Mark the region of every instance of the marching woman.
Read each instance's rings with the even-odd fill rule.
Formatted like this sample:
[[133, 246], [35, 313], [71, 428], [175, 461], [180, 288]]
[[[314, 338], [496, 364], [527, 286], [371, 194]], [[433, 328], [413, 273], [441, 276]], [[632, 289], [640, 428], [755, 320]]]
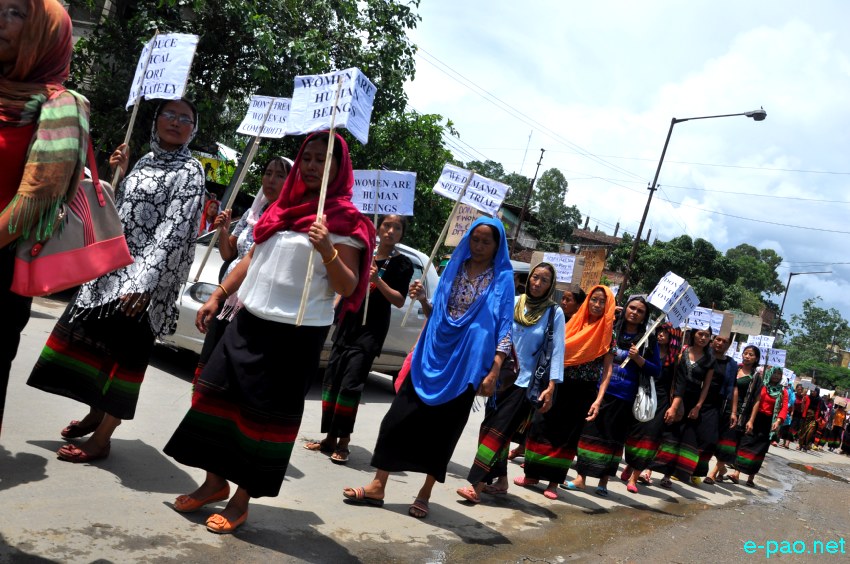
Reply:
[[[222, 279], [226, 277], [247, 254], [254, 245], [254, 227], [268, 207], [276, 201], [279, 195], [293, 164], [285, 157], [275, 156], [265, 165], [260, 189], [257, 193], [250, 209], [240, 219], [230, 234], [231, 210], [223, 210], [215, 220], [214, 227], [220, 230], [219, 251], [223, 260], [231, 261]], [[221, 305], [220, 313], [210, 319], [206, 326], [206, 335], [195, 372], [193, 382], [195, 384], [227, 326], [243, 305], [235, 291]]]
[[817, 429], [817, 420], [821, 406], [820, 389], [816, 388], [804, 397], [802, 407], [802, 421], [797, 450], [807, 451], [811, 448]]
[[321, 441], [305, 443], [304, 447], [309, 450], [330, 453], [332, 463], [347, 464], [350, 455], [349, 444], [362, 394], [374, 360], [380, 353], [390, 325], [391, 307], [402, 308], [413, 271], [412, 262], [395, 247], [403, 237], [407, 222], [402, 215], [384, 215], [378, 222], [378, 242], [370, 273], [370, 299], [354, 314], [346, 316], [337, 326], [333, 339], [333, 346], [323, 380], [321, 431], [328, 435]]
[[200, 223], [199, 222], [198, 236], [203, 235], [219, 227], [216, 225], [216, 221], [219, 217], [220, 201], [214, 198], [210, 198], [204, 205]]
[[[371, 463], [377, 470], [373, 480], [365, 487], [345, 488], [342, 495], [349, 503], [383, 506], [389, 472], [413, 471], [426, 474], [425, 481], [409, 510], [411, 517], [424, 518], [429, 513], [429, 501], [434, 482], [445, 482], [447, 466], [469, 416], [475, 395], [491, 396], [494, 392], [503, 360], [510, 350], [514, 290], [513, 277], [504, 228], [500, 221], [482, 216], [474, 222], [461, 240], [442, 274], [431, 305], [422, 304], [428, 319], [413, 353], [409, 376], [405, 379], [381, 424]], [[411, 299], [421, 299], [425, 290], [415, 281], [410, 290]]]
[[553, 265], [543, 262], [534, 267], [527, 281], [525, 293], [515, 298], [512, 338], [519, 369], [515, 382], [507, 386], [500, 382], [499, 390], [487, 404], [485, 415], [480, 428], [478, 449], [467, 479], [471, 485], [457, 490], [458, 495], [473, 503], [479, 503], [481, 491], [490, 494], [505, 494], [508, 490], [507, 467], [507, 451], [513, 434], [530, 419], [533, 407], [527, 396], [529, 385], [535, 373], [538, 352], [545, 344], [551, 316], [553, 346], [551, 356], [548, 387], [537, 396], [540, 411], [545, 412], [551, 407], [555, 386], [563, 381], [563, 356], [564, 332], [563, 311], [551, 299], [556, 284], [556, 273]]
[[731, 403], [738, 367], [736, 362], [726, 354], [731, 342], [730, 338], [717, 335], [712, 340], [709, 347], [715, 361], [714, 377], [700, 413], [699, 424], [697, 436], [698, 440], [699, 459], [692, 478], [695, 483], [697, 478], [705, 478], [704, 483], [714, 485], [714, 479], [708, 476], [709, 463], [717, 450], [722, 428], [724, 406]]
[[[648, 468], [654, 459], [660, 444], [660, 438], [665, 425], [665, 417], [671, 406], [672, 391], [675, 368], [679, 354], [679, 341], [674, 333], [678, 333], [669, 322], [656, 327], [655, 337], [659, 350], [660, 370], [655, 382], [657, 405], [655, 415], [652, 420], [645, 422], [636, 422], [630, 431], [625, 444], [625, 455], [626, 467], [619, 478], [627, 483], [627, 490], [631, 493], [638, 493], [637, 482], [650, 485], [651, 477]], [[674, 411], [670, 416], [673, 421], [679, 418]]]
[[[254, 227], [255, 246], [218, 287], [197, 314], [196, 324], [202, 332], [225, 298], [239, 290], [243, 306], [224, 333], [196, 385], [190, 409], [163, 451], [183, 464], [206, 470], [206, 479], [198, 489], [175, 500], [174, 510], [193, 513], [206, 504], [230, 498], [230, 480], [239, 486], [223, 511], [207, 518], [206, 528], [213, 533], [231, 533], [246, 521], [250, 498], [278, 495], [303, 414], [306, 382], [315, 377], [325, 336], [333, 318], [334, 292], [342, 295], [341, 316], [355, 313], [366, 294], [375, 232], [371, 224], [351, 202], [353, 172], [347, 146], [341, 136], [336, 135], [323, 218], [316, 217], [328, 145], [328, 132], [320, 132], [306, 138], [277, 200], [265, 212]], [[309, 258], [314, 251], [322, 255], [314, 263], [302, 325], [296, 325]]]
[[[559, 303], [564, 316], [564, 323], [566, 324], [578, 310], [586, 298], [586, 293], [580, 288], [576, 286], [570, 290], [565, 290], [562, 295]], [[521, 431], [517, 431], [512, 438], [512, 441], [518, 443], [518, 446], [509, 452], [507, 459], [512, 460], [518, 457], [524, 457], [525, 449], [525, 438], [526, 426], [523, 426]]]
[[741, 472], [748, 474], [747, 487], [755, 487], [753, 479], [760, 469], [771, 442], [777, 433], [782, 422], [787, 417], [788, 396], [782, 385], [782, 369], [778, 367], [773, 367], [766, 370], [762, 388], [756, 396], [749, 413], [744, 433], [739, 444], [735, 466], [736, 470], [734, 477], [738, 479]]
[[[707, 328], [691, 331], [691, 344], [683, 351], [677, 364], [671, 406], [665, 414], [665, 422], [668, 426], [663, 432], [660, 447], [650, 469], [662, 472], [664, 476], [659, 485], [668, 489], [672, 488], [671, 476], [675, 474], [682, 483], [688, 483], [695, 469], [699, 458], [698, 443], [698, 432], [700, 412], [710, 388], [714, 372], [714, 360], [708, 349], [708, 345], [711, 338], [711, 328]], [[674, 420], [679, 409], [683, 409], [684, 416], [679, 422]]]
[[538, 410], [534, 413], [526, 442], [524, 476], [514, 478], [515, 485], [526, 487], [538, 484], [541, 479], [549, 482], [542, 495], [550, 499], [558, 499], [557, 486], [565, 480], [567, 472], [573, 461], [584, 424], [598, 415], [612, 370], [613, 350], [615, 345], [613, 329], [615, 305], [614, 295], [607, 286], [598, 285], [592, 288], [586, 300], [565, 327], [564, 380], [555, 393], [552, 408], [543, 413]]
[[[578, 443], [576, 471], [578, 475], [576, 479], [563, 485], [563, 489], [572, 490], [584, 489], [587, 476], [598, 478], [597, 495], [608, 496], [607, 484], [609, 477], [616, 474], [627, 436], [636, 422], [632, 409], [642, 379], [658, 376], [661, 364], [657, 345], [653, 335], [639, 347], [638, 343], [646, 332], [648, 317], [648, 304], [642, 295], [628, 298], [615, 329], [616, 344], [610, 381], [600, 381], [599, 392], [604, 397], [596, 418], [588, 418]], [[625, 367], [620, 366], [628, 360]]]
[[[186, 99], [163, 102], [156, 110], [151, 130], [150, 153], [141, 158], [119, 186], [116, 203], [133, 263], [82, 286], [57, 323], [28, 380], [31, 386], [87, 404], [91, 410], [80, 421], [73, 421], [60, 432], [64, 438], [73, 439], [94, 433], [81, 445], [67, 444], [58, 450], [59, 459], [76, 463], [93, 461], [109, 456], [111, 436], [123, 420], [133, 420], [141, 387], [156, 337], [173, 333], [176, 327], [178, 313], [176, 302], [180, 289], [187, 279], [194, 255], [195, 238], [204, 191], [204, 173], [200, 162], [192, 157], [188, 146], [198, 130], [198, 117], [194, 106]], [[125, 173], [129, 158], [126, 145], [122, 145], [111, 155], [110, 164]]]
[[15, 241], [32, 233], [45, 238], [52, 234], [59, 206], [74, 192], [83, 170], [88, 139], [88, 101], [78, 94], [66, 90], [61, 84], [68, 78], [73, 45], [71, 20], [62, 4], [55, 0], [8, 0], [4, 5], [0, 46], [0, 197], [0, 309], [3, 313], [3, 321], [0, 325], [0, 428], [2, 424], [6, 390], [12, 362], [16, 355], [22, 331], [29, 319], [32, 299], [13, 293], [10, 289], [14, 273]]
[[[724, 415], [721, 419], [721, 433], [718, 443], [716, 453], [717, 463], [704, 482], [710, 484], [715, 481], [721, 481], [726, 478], [726, 467], [734, 465], [737, 455], [739, 441], [752, 406], [759, 393], [762, 384], [757, 375], [757, 368], [760, 361], [760, 350], [752, 345], [747, 345], [741, 353], [742, 362], [737, 368], [731, 403], [727, 403]], [[735, 483], [739, 482], [734, 473], [729, 479]]]

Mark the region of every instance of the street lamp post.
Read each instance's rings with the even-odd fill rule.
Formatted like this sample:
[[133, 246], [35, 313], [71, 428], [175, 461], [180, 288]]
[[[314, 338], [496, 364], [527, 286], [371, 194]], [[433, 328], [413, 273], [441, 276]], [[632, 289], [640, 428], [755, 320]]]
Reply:
[[657, 188], [657, 182], [674, 126], [678, 123], [697, 120], [718, 118], [740, 116], [745, 116], [754, 119], [754, 121], [763, 121], [766, 117], [766, 112], [763, 108], [747, 112], [686, 118], [672, 118], [670, 126], [662, 151], [652, 183], [649, 188], [649, 194], [646, 204], [630, 253], [623, 275], [623, 282], [620, 286], [617, 297], [618, 301], [623, 297], [628, 281], [632, 265], [635, 259], [636, 254], [640, 241], [654, 192]]
[[774, 324], [773, 335], [775, 336], [782, 318], [783, 311], [791, 281], [793, 276], [811, 274], [831, 274], [833, 271], [811, 271], [807, 272], [790, 272], [781, 304], [779, 313]]

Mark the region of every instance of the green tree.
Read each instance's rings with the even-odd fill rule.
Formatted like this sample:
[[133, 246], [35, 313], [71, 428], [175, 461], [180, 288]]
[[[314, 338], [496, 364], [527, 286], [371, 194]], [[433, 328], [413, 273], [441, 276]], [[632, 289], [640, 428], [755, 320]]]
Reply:
[[749, 290], [758, 294], [781, 294], [785, 289], [778, 276], [777, 269], [783, 259], [772, 249], [760, 249], [748, 244], [742, 244], [726, 251], [726, 257], [734, 262], [738, 270], [738, 284]]
[[581, 220], [581, 214], [576, 206], [566, 206], [565, 201], [568, 189], [568, 182], [560, 170], [553, 168], [545, 171], [536, 182], [532, 199], [532, 204], [536, 214], [537, 222], [529, 224], [529, 230], [540, 243], [537, 250], [552, 251], [559, 251], [562, 242], [568, 239]]
[[404, 237], [404, 243], [427, 253], [432, 249], [453, 205], [452, 201], [432, 192], [444, 165], [452, 160], [452, 155], [443, 142], [443, 132], [453, 130], [451, 122], [436, 114], [419, 114], [415, 112], [390, 113], [373, 124], [370, 130], [370, 139], [367, 145], [351, 144], [351, 151], [354, 167], [360, 169], [377, 169], [383, 167], [394, 170], [412, 171], [417, 173], [417, 184], [414, 207], [415, 215]]
[[[124, 109], [135, 67], [143, 45], [155, 31], [196, 33], [200, 38], [192, 69], [188, 94], [194, 99], [201, 115], [201, 128], [196, 143], [207, 147], [217, 140], [242, 150], [248, 139], [233, 133], [245, 112], [251, 94], [290, 96], [295, 75], [312, 74], [355, 66], [361, 69], [378, 88], [373, 114], [373, 123], [388, 114], [402, 112], [407, 102], [402, 85], [414, 75], [414, 47], [406, 35], [421, 19], [415, 12], [419, 0], [267, 0], [263, 2], [243, 2], [235, 0], [161, 0], [157, 2], [119, 2], [116, 15], [100, 22], [89, 36], [77, 42], [71, 80], [73, 86], [88, 97], [92, 104], [92, 134], [99, 148], [108, 151], [121, 142], [130, 115]], [[153, 104], [143, 103], [131, 141], [132, 154], [138, 157], [147, 144]], [[294, 154], [299, 141], [292, 139], [266, 143], [277, 153]], [[70, 0], [71, 6], [92, 7], [94, 0]]]
[[847, 350], [850, 345], [850, 325], [834, 307], [826, 309], [818, 306], [821, 297], [807, 299], [803, 302], [802, 313], [791, 315], [791, 325], [790, 339], [788, 343], [786, 364], [794, 371], [801, 374], [811, 374], [814, 369], [818, 381], [822, 387], [834, 387], [836, 383], [844, 382], [844, 388], [850, 388], [850, 379], [845, 381], [840, 370], [834, 370], [834, 365], [840, 358], [836, 351]]

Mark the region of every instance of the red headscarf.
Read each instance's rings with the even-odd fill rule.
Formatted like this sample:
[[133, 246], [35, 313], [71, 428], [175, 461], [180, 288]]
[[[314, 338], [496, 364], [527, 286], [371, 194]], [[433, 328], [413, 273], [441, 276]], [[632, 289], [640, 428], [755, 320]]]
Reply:
[[[350, 236], [361, 241], [367, 249], [361, 255], [358, 284], [352, 295], [342, 301], [340, 320], [347, 312], [358, 310], [366, 294], [375, 239], [375, 227], [351, 202], [354, 175], [347, 144], [339, 134], [335, 134], [335, 143], [339, 145], [341, 156], [336, 177], [328, 183], [324, 212], [327, 227], [330, 232], [342, 236]], [[264, 242], [278, 231], [308, 232], [317, 217], [318, 199], [299, 203], [306, 192], [300, 169], [303, 151], [307, 144], [316, 139], [327, 138], [329, 132], [319, 132], [310, 135], [304, 142], [285, 181], [278, 199], [264, 212], [254, 228], [254, 239], [257, 244]]]
[[[21, 122], [25, 103], [34, 95], [43, 94], [48, 97], [56, 91], [63, 89], [62, 84], [69, 76], [72, 50], [72, 25], [68, 13], [57, 0], [28, 0], [28, 17], [20, 34], [20, 49], [13, 68], [6, 76], [0, 76], [0, 123], [25, 125]], [[27, 116], [27, 123], [32, 122], [37, 114]]]

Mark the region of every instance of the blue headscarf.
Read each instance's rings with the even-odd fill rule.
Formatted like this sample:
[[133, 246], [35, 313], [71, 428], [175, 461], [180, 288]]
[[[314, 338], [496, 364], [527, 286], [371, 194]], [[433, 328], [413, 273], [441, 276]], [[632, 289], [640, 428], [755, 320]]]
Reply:
[[[470, 385], [476, 390], [492, 366], [497, 345], [510, 331], [513, 320], [514, 293], [513, 272], [509, 257], [505, 231], [501, 221], [482, 216], [472, 224], [458, 245], [441, 277], [434, 296], [433, 309], [414, 351], [410, 376], [418, 396], [428, 405], [440, 405], [452, 400], [464, 393]], [[493, 261], [494, 277], [492, 282], [460, 318], [453, 320], [448, 313], [448, 304], [453, 282], [471, 255], [469, 240], [470, 234], [480, 225], [494, 226], [499, 234], [498, 248]]]

